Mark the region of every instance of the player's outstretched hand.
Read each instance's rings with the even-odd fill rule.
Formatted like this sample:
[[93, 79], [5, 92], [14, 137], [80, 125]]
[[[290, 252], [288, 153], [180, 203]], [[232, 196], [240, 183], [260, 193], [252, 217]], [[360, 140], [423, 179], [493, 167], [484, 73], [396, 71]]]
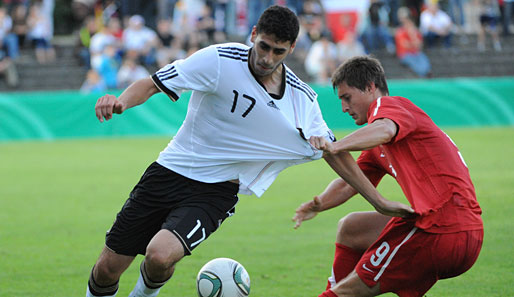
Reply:
[[387, 200], [388, 199], [383, 199], [380, 204], [375, 205], [375, 209], [380, 213], [384, 214], [385, 215], [397, 217], [409, 218], [413, 217], [417, 215], [413, 209], [409, 206], [405, 204], [399, 202]]
[[315, 148], [329, 154], [332, 153], [333, 146], [331, 142], [328, 141], [325, 137], [319, 136], [311, 136], [309, 140], [310, 144]]
[[321, 211], [321, 203], [318, 196], [315, 196], [313, 200], [304, 203], [299, 206], [296, 210], [296, 212], [292, 219], [292, 221], [296, 222], [294, 228], [296, 229], [300, 226], [303, 221], [311, 219], [317, 215], [317, 213]]
[[125, 110], [125, 105], [114, 96], [108, 94], [99, 98], [95, 106], [95, 110], [96, 116], [100, 122], [106, 121], [112, 118], [113, 113], [120, 114]]

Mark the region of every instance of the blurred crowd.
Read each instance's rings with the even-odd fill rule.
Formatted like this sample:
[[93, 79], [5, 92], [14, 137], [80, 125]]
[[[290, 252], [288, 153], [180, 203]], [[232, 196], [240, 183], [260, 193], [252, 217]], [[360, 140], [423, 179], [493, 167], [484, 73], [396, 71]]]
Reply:
[[[123, 88], [152, 71], [177, 59], [184, 58], [199, 49], [208, 45], [230, 41], [248, 42], [251, 29], [264, 9], [273, 4], [285, 5], [297, 13], [300, 20], [301, 29], [292, 58], [303, 64], [312, 82], [327, 83], [335, 67], [345, 60], [355, 55], [370, 54], [382, 51], [395, 56], [418, 77], [429, 77], [431, 73], [430, 61], [425, 52], [434, 46], [453, 51], [455, 38], [466, 44], [468, 34], [476, 34], [477, 45], [468, 44], [483, 52], [489, 47], [497, 51], [502, 51], [501, 35], [510, 36], [512, 29], [512, 14], [514, 0], [369, 0], [362, 1], [308, 0], [158, 0], [154, 1], [132, 0], [71, 0], [71, 10], [75, 18], [80, 24], [75, 34], [77, 42], [76, 53], [88, 73], [81, 90], [85, 92]], [[49, 63], [55, 61], [55, 51], [52, 46], [55, 0], [4, 0], [0, 10], [0, 71], [5, 77], [9, 85], [17, 85], [15, 66], [21, 48], [32, 48], [39, 64]]]

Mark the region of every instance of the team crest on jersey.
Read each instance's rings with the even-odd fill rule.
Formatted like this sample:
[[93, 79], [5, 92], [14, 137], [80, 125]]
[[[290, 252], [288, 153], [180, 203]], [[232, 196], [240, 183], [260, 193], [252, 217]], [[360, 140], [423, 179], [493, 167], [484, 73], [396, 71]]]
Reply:
[[275, 105], [274, 101], [270, 100], [272, 101], [270, 101], [266, 104], [270, 107], [274, 108], [278, 110], [280, 110], [276, 104]]

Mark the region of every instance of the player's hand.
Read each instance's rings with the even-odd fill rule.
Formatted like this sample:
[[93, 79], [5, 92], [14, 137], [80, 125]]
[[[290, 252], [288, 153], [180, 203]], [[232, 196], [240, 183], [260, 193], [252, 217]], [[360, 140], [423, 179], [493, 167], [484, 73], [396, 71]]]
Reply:
[[387, 200], [388, 199], [383, 199], [379, 204], [375, 205], [375, 209], [380, 213], [386, 215], [396, 217], [410, 218], [415, 216], [417, 215], [414, 210], [413, 208], [408, 205], [399, 202]]
[[325, 137], [319, 136], [311, 136], [309, 140], [309, 143], [315, 148], [329, 154], [333, 153], [333, 147], [332, 143], [328, 141]]
[[124, 104], [120, 101], [113, 95], [105, 95], [100, 97], [97, 102], [95, 106], [95, 110], [96, 116], [100, 122], [106, 121], [112, 118], [113, 113], [120, 114], [125, 110]]
[[296, 210], [296, 212], [292, 219], [292, 221], [296, 222], [294, 228], [296, 229], [300, 226], [303, 221], [311, 219], [317, 215], [317, 213], [321, 211], [321, 203], [318, 196], [315, 196], [314, 199], [308, 202], [301, 204]]

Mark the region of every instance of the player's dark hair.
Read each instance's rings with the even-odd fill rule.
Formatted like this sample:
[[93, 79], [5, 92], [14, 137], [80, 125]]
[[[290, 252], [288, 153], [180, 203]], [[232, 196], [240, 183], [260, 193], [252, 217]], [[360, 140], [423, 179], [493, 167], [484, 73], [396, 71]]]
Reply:
[[340, 84], [345, 83], [350, 87], [356, 88], [362, 91], [366, 91], [372, 82], [380, 90], [383, 95], [388, 95], [389, 92], [384, 70], [379, 60], [368, 56], [358, 56], [347, 60], [337, 68], [332, 77], [332, 85], [335, 90]]
[[295, 13], [286, 7], [274, 5], [267, 8], [260, 17], [256, 26], [257, 33], [263, 33], [269, 35], [274, 35], [278, 41], [289, 41], [291, 44], [295, 42], [299, 32], [299, 22]]

